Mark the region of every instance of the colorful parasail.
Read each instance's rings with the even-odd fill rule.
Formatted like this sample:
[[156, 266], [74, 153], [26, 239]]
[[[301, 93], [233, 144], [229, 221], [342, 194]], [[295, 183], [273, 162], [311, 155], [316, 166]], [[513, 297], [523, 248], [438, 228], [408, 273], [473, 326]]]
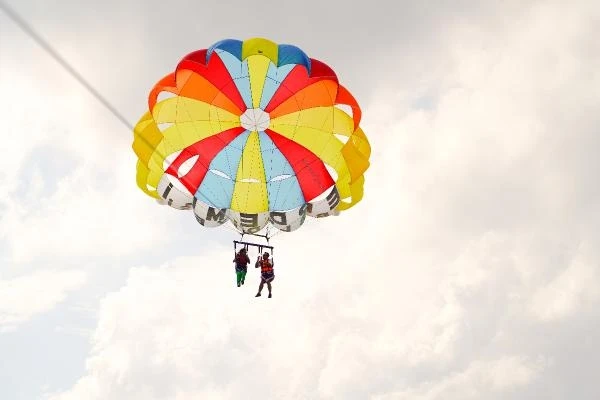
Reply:
[[173, 72], [161, 79], [150, 92], [148, 100], [149, 111], [144, 114], [134, 128], [133, 150], [137, 156], [137, 184], [146, 194], [173, 208], [193, 211], [198, 222], [207, 227], [215, 227], [230, 221], [240, 233], [254, 234], [269, 226], [288, 232], [298, 229], [308, 216], [317, 218], [339, 214], [357, 204], [363, 197], [364, 173], [369, 167], [370, 143], [360, 127], [361, 111], [356, 99], [340, 84], [334, 71], [324, 63], [309, 57], [296, 46], [285, 44], [277, 44], [262, 37], [242, 41], [229, 39], [218, 42], [209, 48], [190, 53], [181, 60]]

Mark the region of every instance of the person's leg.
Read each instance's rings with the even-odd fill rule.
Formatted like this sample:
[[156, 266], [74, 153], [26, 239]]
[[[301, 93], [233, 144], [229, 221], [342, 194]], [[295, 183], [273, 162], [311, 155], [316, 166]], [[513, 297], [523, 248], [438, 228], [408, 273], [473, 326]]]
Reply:
[[247, 269], [245, 269], [241, 271], [241, 284], [244, 285], [245, 279], [245, 277], [247, 273]]
[[267, 281], [267, 286], [269, 293], [268, 297], [271, 298], [272, 296], [272, 290], [271, 281], [269, 281], [268, 283]]
[[236, 270], [237, 284], [238, 288], [240, 286], [242, 278], [242, 271]]
[[259, 285], [258, 292], [255, 297], [257, 297], [261, 296], [261, 292], [264, 286], [264, 281], [261, 277], [261, 281]]

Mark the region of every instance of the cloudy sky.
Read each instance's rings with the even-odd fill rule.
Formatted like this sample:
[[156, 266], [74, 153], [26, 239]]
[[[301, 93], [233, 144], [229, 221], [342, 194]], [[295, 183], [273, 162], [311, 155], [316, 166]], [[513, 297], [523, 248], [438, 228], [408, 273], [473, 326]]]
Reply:
[[159, 206], [136, 188], [132, 133], [2, 12], [0, 16], [0, 146], [0, 398], [12, 400], [301, 399], [446, 400], [481, 399], [600, 399], [597, 377], [600, 329], [600, 131], [600, 3], [593, 1], [364, 1], [246, 2], [74, 0], [2, 0], [25, 18], [133, 124], [145, 110], [147, 93], [155, 81], [171, 71], [181, 56], [224, 38], [266, 37], [280, 43], [293, 43], [332, 66], [363, 107], [363, 126], [373, 150], [363, 201], [341, 216], [308, 223], [299, 231], [274, 237], [276, 268], [273, 299], [254, 298], [259, 276], [251, 269], [245, 286], [237, 289], [231, 262], [234, 233], [228, 229], [205, 230], [187, 213]]

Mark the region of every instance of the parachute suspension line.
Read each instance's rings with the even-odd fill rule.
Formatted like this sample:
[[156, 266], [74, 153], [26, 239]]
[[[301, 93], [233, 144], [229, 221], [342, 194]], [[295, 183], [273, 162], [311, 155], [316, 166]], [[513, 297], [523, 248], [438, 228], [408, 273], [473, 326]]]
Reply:
[[37, 43], [74, 78], [82, 85], [120, 121], [130, 130], [134, 129], [133, 125], [106, 99], [79, 73], [47, 42], [39, 35], [35, 31], [32, 27], [23, 20], [15, 11], [10, 8], [2, 1], [0, 1], [0, 9], [29, 36]]
[[227, 223], [225, 223], [220, 226], [224, 227], [224, 228], [236, 233], [240, 233], [239, 232], [236, 228], [231, 225], [228, 225], [232, 222], [230, 221]]
[[249, 233], [241, 232], [241, 240], [243, 240], [244, 235], [248, 235], [260, 237], [264, 238], [268, 241], [266, 242], [269, 243], [269, 239], [273, 236], [269, 236], [268, 233], [264, 235], [257, 234], [253, 233]]
[[234, 248], [237, 253], [237, 245], [241, 245], [245, 248], [247, 249], [251, 246], [253, 247], [257, 247], [260, 254], [262, 254], [264, 249], [268, 249], [271, 251], [271, 255], [272, 255], [274, 251], [274, 247], [270, 245], [260, 244], [249, 242], [241, 241], [234, 240]]
[[272, 238], [280, 234], [285, 231], [279, 229], [275, 229], [275, 233], [272, 234], [268, 237], [271, 238]]
[[[244, 246], [248, 251], [249, 246], [257, 247], [260, 255], [262, 255], [265, 249], [269, 249], [270, 251], [271, 258], [273, 258], [274, 251], [274, 247], [270, 243], [270, 238], [273, 236], [249, 233], [240, 232], [241, 236], [240, 241], [234, 240], [234, 248], [236, 248], [235, 246], [240, 244]], [[244, 235], [248, 235], [260, 237], [265, 238], [268, 244], [261, 244], [243, 241]]]
[[243, 242], [239, 241], [234, 241], [234, 254], [238, 255], [237, 254], [238, 250], [237, 251], [237, 246], [238, 244], [242, 244], [242, 248], [245, 248], [247, 253], [249, 246], [249, 245]]

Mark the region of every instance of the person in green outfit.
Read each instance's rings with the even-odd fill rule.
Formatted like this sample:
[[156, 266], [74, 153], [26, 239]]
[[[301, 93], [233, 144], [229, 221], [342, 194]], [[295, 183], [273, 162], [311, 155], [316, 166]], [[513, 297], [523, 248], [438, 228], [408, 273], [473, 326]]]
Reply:
[[239, 287], [244, 284], [246, 273], [247, 275], [247, 265], [251, 262], [246, 252], [246, 248], [241, 248], [235, 256], [233, 262], [235, 262], [235, 268], [237, 279], [237, 286]]

